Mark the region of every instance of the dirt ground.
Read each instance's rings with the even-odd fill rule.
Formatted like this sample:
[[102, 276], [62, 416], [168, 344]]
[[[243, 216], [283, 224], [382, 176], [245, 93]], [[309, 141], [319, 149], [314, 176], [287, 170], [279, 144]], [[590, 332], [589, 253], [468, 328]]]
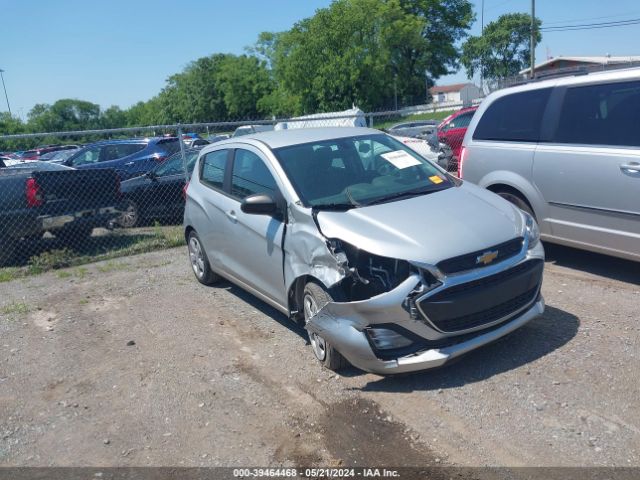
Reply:
[[0, 465], [5, 466], [332, 466], [467, 465], [640, 466], [640, 264], [549, 245], [543, 292], [548, 305], [545, 315], [498, 342], [472, 353], [453, 365], [430, 372], [386, 378], [352, 369], [338, 375], [322, 368], [314, 359], [304, 331], [273, 309], [229, 283], [207, 288], [196, 282], [188, 265], [185, 247], [151, 253], [0, 283]]

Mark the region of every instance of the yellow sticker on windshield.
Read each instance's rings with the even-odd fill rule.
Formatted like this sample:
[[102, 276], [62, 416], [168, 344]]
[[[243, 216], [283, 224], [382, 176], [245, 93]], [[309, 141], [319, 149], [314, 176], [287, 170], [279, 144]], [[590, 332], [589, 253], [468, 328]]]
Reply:
[[437, 184], [442, 183], [444, 180], [439, 176], [436, 175], [429, 177], [429, 179], [432, 183]]

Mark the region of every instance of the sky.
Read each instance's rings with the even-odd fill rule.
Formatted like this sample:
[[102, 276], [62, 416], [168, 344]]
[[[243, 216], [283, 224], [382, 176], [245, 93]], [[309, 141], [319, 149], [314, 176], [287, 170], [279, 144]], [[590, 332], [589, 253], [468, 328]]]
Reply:
[[[215, 53], [241, 54], [255, 42], [260, 31], [284, 31], [300, 20], [331, 4], [331, 0], [211, 0], [172, 2], [164, 0], [110, 0], [101, 2], [82, 0], [0, 0], [0, 15], [2, 20], [0, 47], [0, 69], [4, 70], [4, 79], [12, 113], [25, 119], [29, 110], [37, 103], [52, 103], [61, 98], [76, 98], [93, 102], [104, 108], [114, 105], [126, 108], [141, 100], [148, 100], [161, 90], [167, 77], [182, 70], [191, 60]], [[640, 55], [640, 24], [625, 27], [569, 32], [546, 32], [536, 52], [538, 62], [549, 55]], [[640, 2], [636, 0], [536, 0], [536, 13], [545, 26], [640, 18]], [[484, 25], [505, 13], [530, 11], [531, 0], [484, 0]], [[477, 20], [470, 31], [471, 35], [479, 35], [482, 0], [473, 0]], [[437, 84], [453, 83], [467, 80], [464, 71], [438, 79]], [[6, 99], [0, 93], [0, 111], [7, 111]]]

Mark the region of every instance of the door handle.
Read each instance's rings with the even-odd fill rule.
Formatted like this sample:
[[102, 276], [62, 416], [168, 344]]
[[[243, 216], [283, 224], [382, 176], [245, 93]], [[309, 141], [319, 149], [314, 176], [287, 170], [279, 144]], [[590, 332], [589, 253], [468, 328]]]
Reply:
[[635, 174], [640, 173], [640, 163], [636, 162], [631, 162], [627, 164], [622, 164], [620, 165], [620, 169], [624, 172], [629, 173], [633, 173]]
[[236, 220], [237, 222], [237, 218], [234, 210], [230, 210], [230, 211], [225, 212], [226, 216], [231, 220], [235, 222]]
[[128, 162], [123, 164], [125, 165], [123, 166], [130, 166], [134, 165], [134, 162]]

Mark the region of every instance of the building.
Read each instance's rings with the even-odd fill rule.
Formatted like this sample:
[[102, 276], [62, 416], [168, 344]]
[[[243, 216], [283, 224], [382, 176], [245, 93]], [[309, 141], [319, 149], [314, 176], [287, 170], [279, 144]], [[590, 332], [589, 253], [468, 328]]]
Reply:
[[[613, 56], [608, 55], [604, 56], [563, 56], [553, 57], [536, 65], [534, 70], [535, 76], [551, 75], [557, 73], [569, 72], [572, 70], [586, 69], [591, 70], [605, 70], [611, 68], [619, 68], [627, 65], [632, 66], [640, 64], [640, 56]], [[529, 76], [530, 72], [530, 67], [519, 72], [522, 76]]]
[[461, 83], [457, 84], [445, 85], [439, 86], [435, 86], [430, 89], [430, 93], [433, 99], [432, 102], [435, 104], [471, 104], [472, 101], [483, 96], [481, 89], [472, 83]]

